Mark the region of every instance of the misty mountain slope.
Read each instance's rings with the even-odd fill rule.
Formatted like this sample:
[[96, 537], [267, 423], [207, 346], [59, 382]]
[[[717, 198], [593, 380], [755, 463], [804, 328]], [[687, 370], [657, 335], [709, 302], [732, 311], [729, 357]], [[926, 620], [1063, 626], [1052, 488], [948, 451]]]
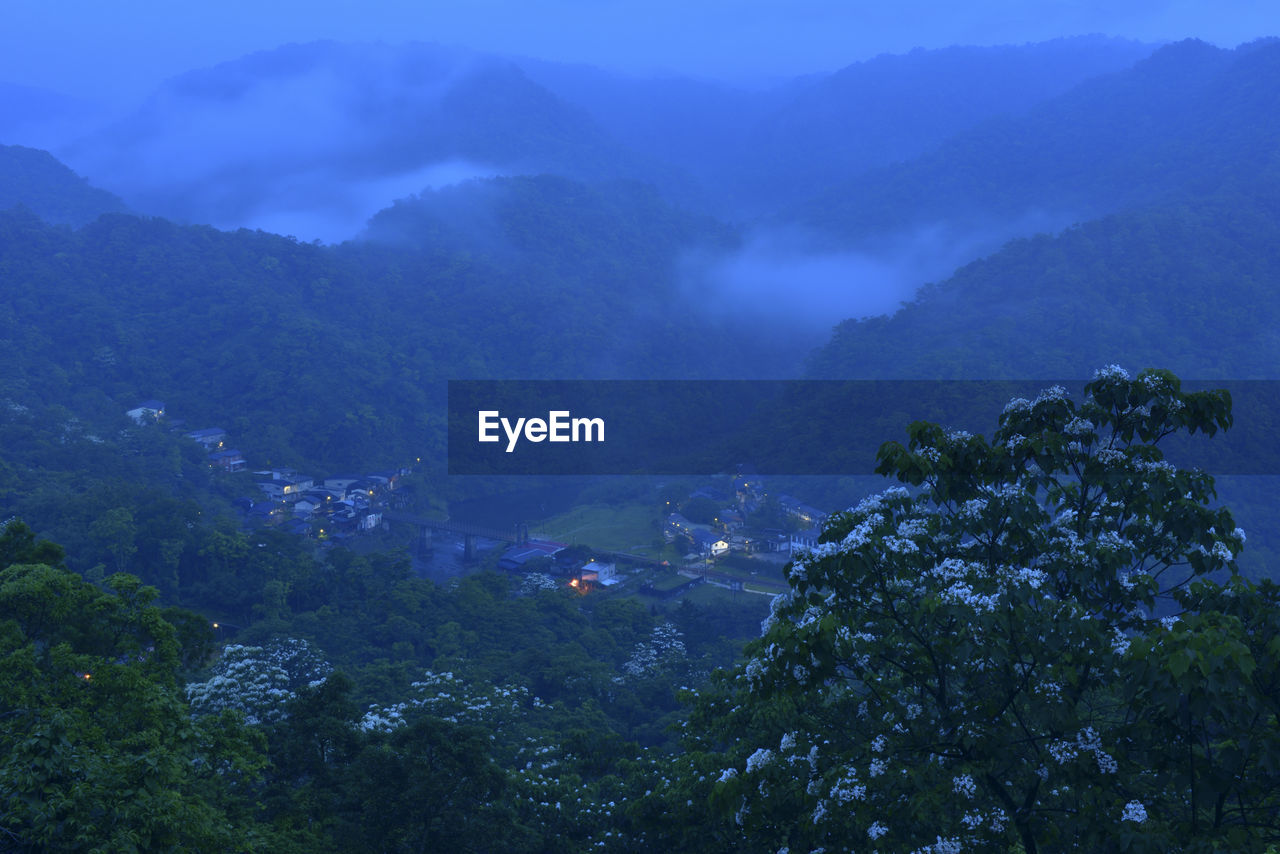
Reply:
[[735, 243], [734, 232], [710, 218], [693, 215], [671, 205], [650, 186], [626, 181], [590, 185], [551, 175], [476, 180], [400, 200], [371, 219], [363, 240], [418, 250], [443, 250], [484, 255], [519, 276], [532, 270], [556, 282], [578, 281], [589, 286], [626, 284], [625, 291], [638, 300], [671, 297], [676, 259], [689, 248], [710, 246], [729, 247]]
[[0, 210], [22, 204], [49, 222], [77, 226], [93, 220], [103, 213], [126, 210], [122, 200], [111, 193], [93, 186], [47, 152], [21, 146], [0, 145]]
[[804, 88], [787, 104], [758, 123], [740, 140], [731, 177], [739, 183], [739, 194], [757, 204], [766, 199], [775, 204], [795, 203], [873, 168], [921, 155], [949, 137], [997, 115], [1018, 114], [1088, 79], [1127, 68], [1151, 53], [1151, 46], [1125, 40], [1091, 36], [1015, 46], [953, 47], [882, 56], [846, 67]]
[[809, 203], [791, 210], [791, 217], [849, 240], [861, 240], [922, 224], [959, 221], [998, 222], [1038, 211], [1084, 219], [1161, 199], [1188, 198], [1253, 183], [1274, 157], [1280, 137], [1280, 42], [1261, 42], [1226, 51], [1196, 41], [1164, 47], [1131, 69], [1086, 82], [1020, 116], [995, 119], [951, 139], [932, 152], [845, 183]]
[[1280, 205], [1274, 194], [1263, 192], [1108, 216], [1057, 234], [1013, 241], [996, 254], [961, 268], [949, 280], [924, 288], [914, 301], [892, 316], [840, 323], [828, 343], [810, 358], [809, 375], [825, 378], [972, 378], [1088, 377], [1099, 366], [1116, 361], [1132, 368], [1164, 366], [1187, 378], [1276, 378], [1280, 372]]
[[472, 201], [496, 226], [489, 234], [428, 229], [435, 218], [450, 222], [464, 188], [401, 204], [376, 220], [397, 238], [324, 247], [248, 230], [230, 232], [126, 215], [106, 215], [76, 231], [47, 224], [27, 210], [0, 211], [0, 278], [13, 298], [0, 307], [0, 399], [35, 408], [60, 407], [104, 431], [139, 399], [162, 398], [173, 416], [230, 430], [255, 465], [269, 461], [329, 470], [391, 464], [418, 456], [439, 462], [442, 422], [435, 420], [447, 378], [644, 378], [748, 375], [758, 362], [789, 372], [778, 353], [728, 328], [709, 328], [690, 312], [678, 287], [679, 258], [685, 246], [732, 238], [721, 226], [674, 210], [651, 190], [627, 184], [590, 187], [558, 177], [477, 181], [481, 197]]
[[417, 44], [398, 47], [325, 43], [287, 46], [184, 75], [167, 82], [136, 114], [59, 152], [68, 161], [130, 200], [137, 208], [179, 220], [272, 228], [291, 221], [308, 223], [328, 241], [353, 236], [369, 215], [397, 198], [433, 185], [491, 173], [552, 172], [591, 179], [626, 176], [672, 180], [663, 169], [611, 140], [586, 114], [533, 83], [513, 64], [480, 55]]
[[[737, 232], [709, 217], [693, 214], [672, 205], [651, 187], [633, 182], [586, 184], [555, 176], [543, 175], [477, 180], [402, 200], [373, 217], [362, 239], [337, 248], [368, 270], [388, 269], [388, 274], [412, 281], [420, 266], [450, 265], [461, 259], [484, 268], [484, 284], [466, 298], [474, 304], [508, 307], [519, 335], [532, 323], [559, 354], [550, 373], [537, 362], [525, 363], [509, 377], [556, 376], [658, 378], [733, 377], [794, 375], [808, 346], [785, 330], [754, 325], [750, 334], [730, 316], [734, 306], [719, 298], [690, 269], [687, 258], [698, 252], [732, 251], [740, 245]], [[565, 355], [569, 350], [583, 355], [578, 362]]]

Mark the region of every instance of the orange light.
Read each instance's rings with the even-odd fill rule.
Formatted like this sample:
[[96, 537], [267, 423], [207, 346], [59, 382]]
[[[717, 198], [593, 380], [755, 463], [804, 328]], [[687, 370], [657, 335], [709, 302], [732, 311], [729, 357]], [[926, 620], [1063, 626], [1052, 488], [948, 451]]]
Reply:
[[579, 580], [575, 578], [570, 581], [570, 586], [576, 588], [579, 586]]
[[90, 680], [91, 678], [91, 674], [87, 673], [85, 673], [82, 677], [86, 680]]

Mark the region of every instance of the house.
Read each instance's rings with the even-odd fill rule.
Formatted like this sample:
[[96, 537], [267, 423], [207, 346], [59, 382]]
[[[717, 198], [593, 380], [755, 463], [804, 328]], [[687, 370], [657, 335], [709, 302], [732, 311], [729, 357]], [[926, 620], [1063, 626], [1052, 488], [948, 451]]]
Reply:
[[829, 514], [817, 508], [802, 502], [791, 496], [783, 495], [779, 497], [779, 504], [786, 513], [809, 526], [820, 526], [828, 519]]
[[257, 481], [256, 486], [266, 494], [268, 498], [277, 501], [283, 500], [284, 494], [283, 482], [278, 481]]
[[775, 529], [761, 531], [741, 529], [732, 536], [730, 543], [731, 550], [744, 552], [750, 554], [776, 552], [790, 552], [790, 538], [784, 533]]
[[[344, 497], [348, 499], [354, 499], [358, 497], [366, 501], [372, 499], [377, 493], [377, 485], [368, 480], [363, 479], [359, 479], [350, 482], [345, 486], [344, 493]], [[330, 484], [326, 478], [326, 487]]]
[[139, 425], [157, 420], [164, 415], [164, 404], [160, 401], [152, 399], [144, 401], [126, 412], [126, 415]]
[[705, 578], [701, 576], [688, 577], [674, 574], [655, 581], [646, 582], [641, 588], [641, 592], [663, 599], [671, 599], [681, 595], [694, 586], [704, 583]]
[[730, 545], [727, 539], [720, 535], [705, 529], [695, 529], [692, 533], [693, 544], [696, 550], [704, 556], [718, 557], [729, 551]]
[[593, 560], [583, 566], [579, 574], [580, 581], [584, 584], [588, 582], [602, 586], [611, 586], [620, 582], [616, 570], [616, 564], [610, 563], [603, 563]]
[[664, 539], [669, 543], [677, 540], [690, 538], [693, 527], [691, 522], [681, 514], [673, 512], [667, 516], [664, 522]]
[[292, 500], [313, 488], [314, 484], [312, 479], [304, 476], [296, 476], [295, 479], [281, 479], [282, 494], [288, 500]]
[[510, 571], [522, 571], [529, 560], [538, 557], [554, 558], [568, 546], [566, 544], [553, 541], [537, 539], [531, 539], [523, 544], [509, 548], [499, 561], [498, 568]]
[[745, 523], [744, 517], [737, 511], [731, 508], [722, 509], [718, 514], [717, 520], [727, 531], [731, 532], [739, 530]]
[[293, 513], [297, 518], [306, 519], [311, 517], [317, 509], [318, 505], [309, 499], [303, 498], [293, 504]]
[[246, 469], [247, 463], [240, 451], [233, 449], [229, 449], [209, 454], [209, 461], [211, 465], [228, 472], [240, 471]]
[[399, 484], [401, 475], [399, 470], [368, 474], [367, 479], [390, 490], [396, 489]]
[[205, 449], [210, 451], [223, 449], [227, 438], [227, 432], [219, 428], [204, 428], [186, 433], [187, 437], [201, 444]]

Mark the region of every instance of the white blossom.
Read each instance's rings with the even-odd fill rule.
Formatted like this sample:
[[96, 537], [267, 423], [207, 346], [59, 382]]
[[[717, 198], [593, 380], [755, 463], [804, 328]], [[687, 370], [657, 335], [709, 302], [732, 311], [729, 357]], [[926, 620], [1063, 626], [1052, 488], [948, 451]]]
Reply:
[[752, 773], [770, 762], [773, 757], [772, 751], [766, 748], [759, 748], [747, 759], [746, 769], [747, 773]]

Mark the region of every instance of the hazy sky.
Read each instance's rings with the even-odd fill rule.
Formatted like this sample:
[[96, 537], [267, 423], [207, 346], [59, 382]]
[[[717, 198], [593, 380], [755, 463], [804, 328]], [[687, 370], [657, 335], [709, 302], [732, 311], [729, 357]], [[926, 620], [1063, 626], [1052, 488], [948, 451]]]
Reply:
[[363, 3], [290, 0], [109, 0], [4, 0], [0, 7], [0, 81], [48, 87], [75, 94], [137, 96], [165, 76], [286, 43], [326, 39], [348, 40], [429, 41], [635, 70], [666, 70], [714, 76], [773, 75], [829, 70], [881, 53], [954, 44], [1016, 43], [1095, 32], [1155, 42], [1195, 36], [1225, 46], [1280, 32], [1280, 6], [1273, 0], [1105, 0], [874, 0], [421, 0], [373, 0]]

